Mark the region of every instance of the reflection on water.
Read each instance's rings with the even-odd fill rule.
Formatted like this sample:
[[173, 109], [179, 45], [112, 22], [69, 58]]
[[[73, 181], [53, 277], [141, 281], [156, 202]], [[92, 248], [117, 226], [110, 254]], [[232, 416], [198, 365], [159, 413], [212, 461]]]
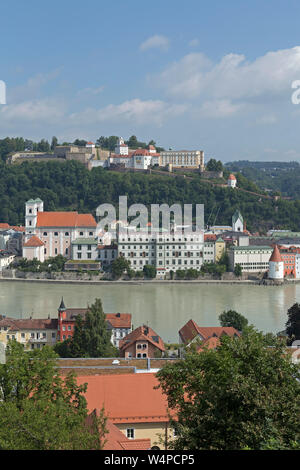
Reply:
[[248, 285], [196, 284], [178, 284], [104, 285], [81, 285], [16, 282], [0, 282], [0, 314], [18, 318], [25, 318], [32, 315], [33, 318], [56, 317], [62, 295], [67, 307], [83, 307], [92, 303], [96, 297], [101, 298], [105, 312], [125, 312], [132, 313], [134, 327], [147, 322], [167, 342], [173, 342], [178, 341], [178, 330], [183, 326], [185, 322], [192, 318], [201, 326], [219, 326], [218, 317], [224, 310], [233, 309], [243, 314], [257, 328], [263, 331], [277, 332], [284, 329], [287, 309], [295, 302], [300, 302], [300, 284], [295, 284], [279, 287]]

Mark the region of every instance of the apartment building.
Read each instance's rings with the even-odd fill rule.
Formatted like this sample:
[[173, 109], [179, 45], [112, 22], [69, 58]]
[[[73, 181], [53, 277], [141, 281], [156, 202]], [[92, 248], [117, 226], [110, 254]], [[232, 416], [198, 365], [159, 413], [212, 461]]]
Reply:
[[15, 340], [24, 345], [26, 349], [39, 349], [47, 345], [52, 346], [56, 343], [57, 335], [57, 319], [34, 319], [30, 318], [26, 319], [16, 319], [3, 316], [0, 316], [0, 342], [6, 346], [9, 340]]
[[160, 166], [165, 166], [170, 164], [174, 167], [199, 167], [204, 170], [204, 151], [200, 150], [170, 150], [168, 151], [162, 151], [160, 154]]
[[124, 234], [120, 233], [118, 236], [118, 256], [122, 256], [126, 259], [130, 261], [132, 270], [142, 270], [145, 265], [154, 265], [158, 273], [167, 273], [171, 271], [191, 269], [189, 268], [200, 270], [203, 263], [203, 258], [204, 236], [202, 232], [191, 232], [191, 234], [162, 232], [155, 234], [140, 232], [134, 232], [131, 234]]

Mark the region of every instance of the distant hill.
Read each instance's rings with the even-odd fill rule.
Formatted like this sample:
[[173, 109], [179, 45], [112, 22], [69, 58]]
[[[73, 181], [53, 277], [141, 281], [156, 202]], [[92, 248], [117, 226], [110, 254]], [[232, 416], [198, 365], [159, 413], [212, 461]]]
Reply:
[[[88, 171], [81, 163], [74, 161], [68, 161], [60, 163], [53, 162], [33, 163], [27, 162], [14, 166], [10, 166], [0, 163], [0, 221], [15, 225], [24, 223], [24, 203], [31, 198], [40, 198], [45, 202], [44, 209], [50, 211], [59, 210], [75, 210], [94, 213], [98, 205], [104, 203], [113, 203], [117, 209], [120, 195], [128, 195], [128, 206], [134, 203], [141, 203], [150, 208], [150, 204], [159, 204], [166, 203], [170, 205], [177, 203], [182, 204], [205, 204], [205, 222], [210, 216], [210, 222], [214, 224], [231, 224], [231, 218], [236, 209], [240, 210], [250, 231], [266, 231], [270, 228], [280, 228], [300, 231], [300, 201], [292, 201], [268, 199], [254, 194], [224, 187], [216, 186], [202, 181], [199, 173], [190, 179], [179, 176], [158, 175], [130, 172], [121, 173], [98, 168]], [[238, 184], [252, 187], [253, 183], [242, 175], [237, 174]]]
[[295, 199], [300, 199], [300, 166], [298, 162], [260, 162], [240, 161], [225, 163], [225, 168], [230, 171], [239, 172], [246, 178], [256, 184], [261, 189], [268, 192], [278, 192], [282, 194], [282, 196], [289, 197]]

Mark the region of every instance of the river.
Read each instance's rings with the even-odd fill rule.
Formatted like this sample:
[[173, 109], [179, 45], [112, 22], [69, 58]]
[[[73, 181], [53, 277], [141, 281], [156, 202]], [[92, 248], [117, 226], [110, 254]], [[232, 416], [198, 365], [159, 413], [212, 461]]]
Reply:
[[178, 330], [191, 318], [195, 320], [199, 326], [219, 326], [218, 317], [224, 310], [233, 309], [244, 315], [258, 329], [265, 332], [277, 332], [284, 329], [287, 318], [287, 309], [296, 302], [300, 302], [300, 284], [277, 286], [202, 284], [139, 284], [77, 285], [50, 283], [0, 281], [0, 313], [15, 318], [27, 318], [31, 316], [35, 318], [56, 317], [58, 307], [63, 296], [66, 307], [83, 308], [90, 304], [98, 297], [102, 300], [104, 311], [108, 313], [118, 312], [131, 313], [134, 327], [147, 323], [162, 337], [165, 342], [178, 342]]

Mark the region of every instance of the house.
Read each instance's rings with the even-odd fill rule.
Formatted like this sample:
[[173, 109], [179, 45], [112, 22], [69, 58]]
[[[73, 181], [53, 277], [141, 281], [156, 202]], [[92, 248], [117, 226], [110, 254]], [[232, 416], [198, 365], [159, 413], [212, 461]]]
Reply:
[[[58, 312], [58, 323], [57, 328], [59, 341], [63, 341], [72, 337], [74, 332], [76, 319], [79, 314], [84, 320], [88, 308], [66, 308], [63, 299], [62, 300]], [[126, 337], [132, 330], [132, 316], [128, 313], [106, 313], [107, 329], [111, 331], [111, 341], [114, 346], [119, 347], [119, 343], [121, 339]]]
[[24, 345], [26, 349], [39, 349], [47, 345], [52, 346], [56, 343], [57, 333], [57, 319], [35, 319], [31, 318], [25, 319], [16, 319], [3, 316], [0, 316], [0, 340], [6, 347], [8, 340], [15, 340]]
[[[168, 410], [167, 399], [160, 388], [156, 389], [159, 383], [154, 373], [142, 373], [140, 374], [85, 375], [83, 376], [78, 375], [76, 380], [79, 386], [87, 382], [87, 389], [85, 395], [89, 412], [102, 409], [104, 406], [104, 411], [110, 422], [112, 423], [123, 433], [124, 437], [130, 440], [143, 439], [150, 439], [151, 443], [151, 447], [157, 445], [162, 449], [166, 448], [166, 441], [174, 437], [174, 431], [170, 424], [170, 419]], [[175, 414], [171, 413], [172, 417], [175, 418]], [[162, 439], [163, 443], [159, 443]]]
[[131, 358], [149, 358], [160, 357], [165, 351], [164, 344], [162, 340], [153, 329], [148, 326], [143, 325], [137, 328], [122, 339], [119, 343], [120, 357]]
[[241, 335], [238, 330], [232, 327], [199, 327], [195, 321], [191, 319], [179, 330], [179, 343], [189, 347], [193, 343], [199, 343], [199, 347], [197, 349], [199, 352], [204, 346], [210, 349], [215, 349], [219, 344], [219, 338], [224, 335], [231, 337], [240, 337]]
[[6, 268], [14, 261], [15, 255], [3, 250], [0, 250], [0, 272], [4, 269]]
[[230, 174], [228, 178], [227, 183], [228, 187], [235, 188], [237, 183], [236, 177], [232, 174]]
[[[117, 428], [117, 426], [108, 419], [106, 422], [106, 429], [109, 433], [105, 434], [104, 441], [106, 441], [104, 445], [103, 450], [149, 450], [151, 447], [151, 443], [150, 439], [130, 439], [124, 435], [124, 433]], [[95, 409], [93, 412], [88, 415], [86, 422], [90, 427], [94, 416], [99, 417], [100, 413], [99, 409]]]

